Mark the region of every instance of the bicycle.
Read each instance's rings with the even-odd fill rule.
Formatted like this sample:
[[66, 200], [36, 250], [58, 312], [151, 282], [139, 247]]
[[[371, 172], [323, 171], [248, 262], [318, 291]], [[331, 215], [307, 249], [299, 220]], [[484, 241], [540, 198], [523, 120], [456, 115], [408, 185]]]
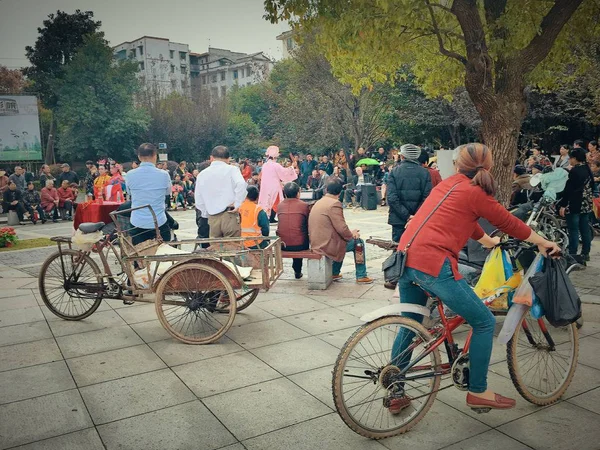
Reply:
[[[467, 390], [469, 377], [469, 349], [472, 331], [469, 332], [461, 349], [452, 332], [467, 322], [460, 316], [448, 317], [440, 300], [427, 292], [431, 305], [427, 307], [402, 303], [383, 307], [360, 318], [367, 323], [356, 330], [342, 347], [333, 369], [332, 388], [335, 407], [342, 420], [355, 432], [368, 438], [379, 439], [406, 433], [424, 417], [433, 404], [438, 391], [454, 386], [460, 390]], [[575, 323], [562, 328], [549, 328], [544, 318], [534, 320], [526, 309], [518, 321], [519, 325], [507, 345], [507, 359], [509, 375], [516, 389], [525, 400], [540, 406], [552, 404], [559, 400], [569, 386], [576, 370], [579, 342]], [[391, 361], [392, 346], [400, 332], [405, 336], [414, 336], [395, 361]], [[435, 308], [439, 314], [439, 321], [421, 324], [400, 314], [407, 312], [421, 314], [427, 319]], [[392, 399], [405, 397], [411, 400], [410, 405], [395, 416], [388, 412], [388, 408]], [[510, 240], [500, 245], [505, 249], [518, 251], [510, 257], [515, 265], [519, 250], [525, 248], [525, 244]], [[497, 297], [508, 294], [511, 289], [499, 289], [492, 295], [482, 300], [488, 307]], [[452, 384], [439, 388], [444, 376], [451, 376]], [[473, 408], [478, 413], [489, 412], [490, 408]], [[407, 359], [400, 369], [398, 362], [405, 354]], [[443, 362], [440, 349], [443, 345], [447, 357]]]

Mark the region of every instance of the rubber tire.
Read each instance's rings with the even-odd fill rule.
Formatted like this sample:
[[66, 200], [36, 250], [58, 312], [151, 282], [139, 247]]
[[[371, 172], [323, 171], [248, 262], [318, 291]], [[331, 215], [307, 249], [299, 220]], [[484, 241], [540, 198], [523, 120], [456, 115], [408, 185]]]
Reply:
[[[357, 424], [347, 412], [343, 403], [341, 389], [341, 382], [343, 374], [344, 363], [351, 351], [364, 335], [376, 328], [383, 325], [399, 323], [409, 325], [418, 331], [425, 342], [429, 342], [433, 339], [425, 327], [412, 319], [398, 316], [386, 316], [377, 319], [362, 326], [354, 332], [342, 347], [334, 366], [332, 381], [332, 390], [334, 403], [338, 413], [346, 425], [355, 432], [365, 437], [377, 440], [405, 433], [417, 424], [426, 414], [433, 404], [437, 394], [441, 381], [441, 376], [436, 376], [434, 381], [433, 392], [429, 397], [424, 408], [421, 411], [413, 420], [406, 425], [396, 430], [385, 432], [375, 432], [368, 430]], [[438, 347], [437, 348], [431, 352], [434, 356], [435, 365], [441, 365], [441, 359]]]
[[200, 345], [209, 344], [218, 340], [226, 333], [233, 324], [237, 310], [235, 302], [231, 302], [229, 310], [230, 316], [228, 321], [221, 327], [217, 333], [207, 338], [199, 339], [190, 338], [183, 335], [172, 329], [169, 323], [164, 316], [161, 306], [164, 298], [164, 290], [168, 280], [180, 271], [194, 269], [201, 270], [209, 273], [221, 281], [225, 287], [229, 298], [236, 298], [235, 294], [231, 284], [224, 275], [215, 269], [209, 266], [197, 263], [184, 263], [163, 275], [160, 280], [156, 290], [155, 308], [158, 318], [162, 325], [169, 334], [180, 341], [189, 344]]
[[61, 255], [83, 256], [86, 262], [91, 266], [97, 277], [98, 283], [102, 283], [103, 277], [98, 265], [88, 255], [84, 255], [79, 251], [68, 249], [66, 249], [61, 252], [58, 251], [50, 255], [44, 262], [40, 270], [38, 278], [38, 288], [42, 299], [44, 303], [53, 314], [65, 320], [75, 321], [84, 319], [88, 317], [96, 311], [100, 305], [102, 300], [102, 296], [100, 293], [89, 310], [78, 316], [66, 316], [55, 310], [54, 308], [48, 300], [43, 281], [49, 266], [54, 260], [61, 257]]
[[546, 406], [557, 402], [564, 395], [570, 384], [576, 371], [579, 347], [579, 337], [575, 322], [570, 325], [574, 338], [573, 342], [574, 348], [574, 362], [561, 388], [551, 397], [538, 397], [529, 392], [521, 379], [517, 369], [516, 352], [518, 340], [518, 334], [522, 328], [520, 325], [525, 318], [525, 315], [529, 314], [529, 309], [526, 309], [513, 336], [507, 344], [507, 360], [510, 377], [515, 387], [521, 396], [530, 403], [540, 406]]
[[237, 301], [236, 302], [237, 308], [237, 312], [243, 311], [255, 301], [260, 291], [260, 289], [253, 289], [251, 294], [250, 294], [243, 298], [244, 303], [242, 303], [240, 307], [239, 296]]

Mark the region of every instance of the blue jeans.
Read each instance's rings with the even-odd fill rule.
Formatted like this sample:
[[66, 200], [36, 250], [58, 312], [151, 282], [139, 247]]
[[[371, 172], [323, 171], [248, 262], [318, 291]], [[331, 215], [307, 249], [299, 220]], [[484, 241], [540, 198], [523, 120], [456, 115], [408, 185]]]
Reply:
[[[360, 264], [355, 263], [356, 273], [356, 279], [367, 277], [366, 262], [366, 253], [364, 253], [364, 263]], [[337, 262], [333, 261], [332, 269], [333, 275], [339, 275], [344, 261]], [[356, 239], [352, 239], [347, 242], [346, 248], [346, 252], [354, 252], [354, 250]], [[364, 243], [361, 238], [359, 240], [363, 245], [363, 252], [365, 252], [365, 248]]]
[[569, 254], [577, 254], [579, 242], [579, 237], [581, 234], [582, 246], [582, 254], [589, 255], [591, 247], [591, 239], [592, 241], [591, 230], [589, 224], [590, 215], [587, 213], [583, 214], [575, 213], [566, 214], [566, 219], [569, 237]]
[[[495, 324], [495, 318], [489, 310], [464, 279], [456, 281], [452, 272], [450, 263], [447, 258], [438, 276], [434, 277], [412, 268], [407, 267], [398, 283], [401, 302], [425, 306], [427, 301], [426, 295], [422, 288], [441, 299], [443, 303], [466, 320], [472, 326], [473, 334], [469, 350], [470, 367], [469, 380], [469, 392], [480, 393], [487, 391], [487, 374], [492, 350]], [[403, 328], [397, 336], [392, 347], [392, 364], [402, 368], [410, 362], [411, 354], [402, 354], [415, 334]], [[403, 313], [403, 317], [407, 317], [422, 323], [423, 315], [412, 313]]]

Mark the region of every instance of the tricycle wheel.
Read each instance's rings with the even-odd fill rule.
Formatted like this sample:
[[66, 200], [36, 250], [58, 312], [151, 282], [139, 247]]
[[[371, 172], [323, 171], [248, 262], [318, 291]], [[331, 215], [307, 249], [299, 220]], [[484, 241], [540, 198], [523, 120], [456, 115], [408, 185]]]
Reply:
[[40, 296], [45, 304], [54, 315], [66, 320], [80, 320], [88, 317], [97, 310], [102, 300], [103, 282], [102, 274], [96, 263], [87, 255], [83, 252], [66, 249], [49, 256], [43, 264], [40, 271], [38, 281]]
[[236, 304], [237, 311], [239, 312], [245, 309], [252, 304], [257, 297], [259, 293], [260, 289], [254, 289], [242, 288], [240, 289], [236, 289], [235, 293], [237, 297]]
[[[174, 337], [183, 342], [191, 344], [208, 344], [216, 341], [226, 333], [233, 323], [237, 309], [235, 301], [227, 305], [228, 299], [236, 298], [235, 292], [226, 277], [214, 268], [198, 263], [185, 263], [167, 272], [161, 279], [157, 287], [155, 305], [158, 318], [165, 329]], [[218, 310], [222, 314], [215, 314]]]

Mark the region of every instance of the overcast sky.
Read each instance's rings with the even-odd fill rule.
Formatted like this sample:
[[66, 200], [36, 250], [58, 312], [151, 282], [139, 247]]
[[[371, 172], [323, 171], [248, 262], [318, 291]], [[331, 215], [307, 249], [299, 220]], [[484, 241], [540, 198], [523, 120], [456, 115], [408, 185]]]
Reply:
[[276, 59], [281, 59], [281, 42], [276, 40], [276, 36], [287, 29], [286, 24], [273, 25], [263, 19], [264, 9], [262, 0], [60, 0], [0, 0], [0, 64], [13, 68], [18, 68], [28, 64], [24, 54], [26, 45], [33, 45], [37, 37], [37, 31], [48, 14], [61, 10], [71, 12], [77, 9], [93, 11], [95, 19], [102, 22], [101, 28], [111, 45], [133, 40], [145, 35], [168, 38], [172, 41], [188, 44], [191, 52], [205, 52], [209, 46], [249, 53], [261, 51]]

